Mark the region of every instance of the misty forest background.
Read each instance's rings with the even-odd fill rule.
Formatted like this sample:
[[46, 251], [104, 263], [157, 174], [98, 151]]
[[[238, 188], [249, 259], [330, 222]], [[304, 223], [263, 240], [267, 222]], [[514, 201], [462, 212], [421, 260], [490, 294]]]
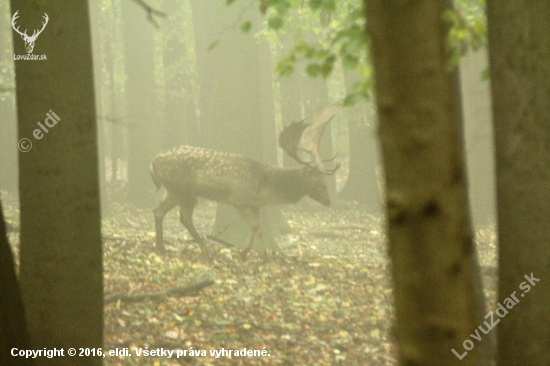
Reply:
[[[131, 350], [132, 356], [81, 357], [78, 365], [215, 365], [550, 365], [550, 265], [549, 261], [550, 167], [550, 6], [545, 1], [475, 0], [398, 2], [385, 0], [277, 0], [263, 1], [180, 0], [0, 1], [0, 188], [5, 226], [0, 225], [0, 364], [72, 365], [74, 358], [26, 359], [10, 356], [11, 348], [29, 349], [82, 347]], [[177, 209], [167, 215], [164, 226], [168, 255], [156, 252], [153, 208], [162, 198], [149, 176], [149, 163], [158, 152], [185, 144], [239, 153], [272, 165], [291, 167], [299, 166], [276, 145], [283, 126], [308, 117], [339, 100], [345, 105], [327, 127], [319, 147], [322, 158], [336, 155], [341, 166], [335, 175], [326, 177], [333, 205], [325, 208], [307, 197], [295, 205], [262, 208], [263, 241], [255, 243], [277, 252], [266, 260], [253, 251], [245, 263], [238, 254], [248, 234], [248, 227], [231, 207], [200, 199], [194, 215], [197, 231], [209, 235], [213, 257], [208, 261], [180, 223]], [[509, 297], [532, 272], [540, 281], [501, 320], [497, 328], [472, 338], [484, 323], [486, 314]], [[34, 54], [47, 54], [48, 61], [13, 61], [13, 54], [26, 54], [21, 37], [12, 31], [11, 18], [18, 9], [21, 28], [38, 29], [45, 12], [50, 21], [37, 39]], [[267, 349], [270, 357], [210, 357], [210, 349]], [[136, 356], [134, 348], [200, 351], [179, 359]], [[51, 109], [62, 119], [39, 141], [31, 138], [34, 129]], [[34, 143], [30, 152], [19, 152], [17, 142], [27, 136]]]

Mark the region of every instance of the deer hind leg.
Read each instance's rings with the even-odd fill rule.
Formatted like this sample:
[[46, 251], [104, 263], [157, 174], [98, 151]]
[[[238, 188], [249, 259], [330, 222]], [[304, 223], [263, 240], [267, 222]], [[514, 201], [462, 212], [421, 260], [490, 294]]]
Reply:
[[242, 260], [246, 260], [248, 253], [251, 249], [255, 239], [258, 236], [260, 228], [260, 223], [259, 208], [240, 208], [238, 210], [242, 217], [249, 223], [251, 231], [247, 244], [245, 248], [241, 253]]
[[196, 199], [185, 199], [180, 202], [180, 221], [185, 228], [186, 228], [193, 238], [199, 245], [204, 255], [208, 256], [208, 250], [206, 246], [206, 242], [205, 237], [200, 235], [196, 230], [193, 223], [193, 218], [192, 218], [196, 201]]
[[163, 220], [167, 213], [179, 203], [179, 200], [172, 194], [168, 192], [163, 200], [154, 210], [155, 223], [156, 237], [156, 247], [161, 253], [166, 251], [163, 240]]

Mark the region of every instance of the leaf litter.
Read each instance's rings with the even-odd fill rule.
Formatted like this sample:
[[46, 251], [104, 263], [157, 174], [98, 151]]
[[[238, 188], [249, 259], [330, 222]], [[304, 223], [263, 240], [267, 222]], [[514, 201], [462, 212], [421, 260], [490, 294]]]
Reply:
[[[248, 262], [242, 262], [236, 249], [209, 243], [214, 258], [206, 260], [180, 223], [176, 213], [172, 212], [165, 218], [165, 236], [169, 253], [159, 256], [154, 249], [154, 224], [151, 210], [121, 208], [117, 214], [103, 220], [105, 293], [136, 294], [160, 291], [173, 286], [184, 286], [209, 278], [215, 283], [191, 296], [169, 296], [134, 302], [117, 301], [105, 305], [104, 351], [128, 349], [132, 357], [106, 355], [104, 365], [397, 365], [397, 350], [390, 331], [394, 316], [390, 276], [383, 222], [380, 216], [368, 214], [364, 205], [352, 204], [344, 207], [314, 210], [298, 206], [283, 206], [282, 213], [294, 231], [277, 239], [284, 250], [284, 256], [277, 255], [264, 260], [251, 251]], [[494, 308], [497, 287], [496, 272], [497, 261], [495, 225], [477, 230], [476, 240], [489, 307]], [[207, 233], [214, 223], [215, 205], [210, 205], [194, 214], [198, 232]], [[134, 349], [186, 350], [188, 355], [178, 358], [155, 357], [137, 356]], [[18, 227], [18, 206], [16, 201], [3, 191], [5, 215], [9, 226]], [[229, 356], [211, 357], [209, 351], [230, 350], [267, 350], [268, 357]], [[17, 264], [18, 260], [19, 233], [15, 231], [9, 234]], [[206, 356], [189, 356], [189, 350], [206, 351]]]

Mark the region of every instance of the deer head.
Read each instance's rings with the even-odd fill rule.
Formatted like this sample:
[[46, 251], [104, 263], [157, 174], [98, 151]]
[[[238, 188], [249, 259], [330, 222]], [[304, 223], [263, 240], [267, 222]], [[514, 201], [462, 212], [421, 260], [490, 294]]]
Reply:
[[44, 20], [41, 30], [34, 30], [32, 35], [28, 36], [26, 33], [27, 29], [23, 32], [19, 31], [19, 26], [16, 27], [16, 20], [19, 16], [17, 10], [13, 15], [11, 24], [13, 29], [19, 34], [20, 34], [25, 43], [25, 46], [27, 53], [31, 54], [34, 48], [35, 42], [39, 34], [43, 31], [47, 24], [49, 19], [46, 12], [44, 16], [45, 22]]
[[[341, 103], [335, 103], [328, 106], [322, 111], [310, 117], [298, 122], [293, 123], [283, 129], [279, 136], [279, 146], [295, 160], [300, 163], [326, 175], [333, 175], [340, 166], [337, 162], [332, 169], [326, 167], [325, 163], [334, 160], [338, 154], [329, 159], [324, 160], [319, 157], [318, 146], [323, 133], [327, 125], [341, 108]], [[307, 153], [310, 157], [309, 161], [305, 161], [299, 157], [299, 151]]]

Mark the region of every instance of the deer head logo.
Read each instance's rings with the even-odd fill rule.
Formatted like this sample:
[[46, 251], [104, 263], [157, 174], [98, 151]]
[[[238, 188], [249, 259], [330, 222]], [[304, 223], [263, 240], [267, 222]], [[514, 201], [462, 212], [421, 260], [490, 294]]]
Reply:
[[28, 54], [32, 53], [37, 38], [47, 25], [49, 19], [46, 12], [44, 16], [45, 21], [43, 22], [42, 29], [38, 30], [34, 30], [32, 35], [28, 36], [26, 33], [27, 29], [23, 32], [19, 31], [19, 26], [16, 27], [16, 20], [19, 16], [17, 10], [12, 18], [12, 27], [17, 33], [21, 35], [25, 43], [25, 47]]

